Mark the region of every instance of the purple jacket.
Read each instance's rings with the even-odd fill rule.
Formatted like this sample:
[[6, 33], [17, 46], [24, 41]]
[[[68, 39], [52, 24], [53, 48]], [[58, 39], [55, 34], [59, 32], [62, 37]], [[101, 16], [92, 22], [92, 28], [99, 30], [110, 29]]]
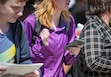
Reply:
[[30, 46], [30, 51], [33, 64], [34, 63], [44, 63], [44, 64], [41, 68], [42, 74], [43, 76], [41, 77], [66, 77], [64, 73], [63, 67], [63, 63], [67, 64], [68, 65], [73, 64], [76, 59], [76, 57], [72, 56], [68, 53], [69, 52], [65, 50], [62, 48], [68, 44], [68, 43], [72, 42], [75, 38], [75, 22], [72, 16], [71, 17], [71, 23], [69, 29], [68, 33], [67, 31], [66, 33], [66, 26], [67, 26], [66, 22], [64, 22], [61, 18], [59, 25], [58, 25], [56, 30], [53, 30], [49, 29], [50, 33], [50, 38], [48, 39], [49, 45], [50, 46], [44, 46], [40, 37], [39, 38], [39, 34], [37, 38], [36, 37], [35, 45], [31, 47], [32, 38], [32, 34], [35, 26], [36, 17], [32, 14], [28, 16], [24, 21], [25, 28], [28, 41], [28, 42]]

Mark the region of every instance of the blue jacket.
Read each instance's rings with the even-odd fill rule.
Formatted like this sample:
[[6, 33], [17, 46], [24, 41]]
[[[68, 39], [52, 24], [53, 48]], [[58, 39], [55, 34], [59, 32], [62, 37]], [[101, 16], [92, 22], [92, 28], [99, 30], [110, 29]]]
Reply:
[[[17, 63], [17, 64], [30, 64], [30, 63], [33, 63], [31, 62], [31, 57], [30, 57], [30, 49], [29, 48], [24, 29], [23, 25], [21, 21], [17, 20], [14, 24], [12, 24], [13, 33], [14, 33], [14, 41], [15, 41], [15, 45], [16, 45], [16, 56], [15, 56], [15, 63]], [[16, 33], [19, 32], [19, 33]], [[19, 36], [20, 33], [20, 36]], [[20, 37], [20, 38], [19, 38]]]

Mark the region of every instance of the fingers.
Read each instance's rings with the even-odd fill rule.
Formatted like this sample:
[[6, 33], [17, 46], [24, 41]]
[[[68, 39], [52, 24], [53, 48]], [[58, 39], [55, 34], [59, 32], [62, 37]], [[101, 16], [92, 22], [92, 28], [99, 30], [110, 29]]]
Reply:
[[48, 29], [45, 28], [41, 31], [40, 36], [44, 45], [47, 46], [49, 45], [48, 40], [48, 39], [50, 35], [50, 33]]
[[44, 38], [48, 38], [50, 34], [48, 29], [44, 28], [41, 32], [41, 36], [46, 37]]
[[82, 48], [83, 46], [84, 45], [79, 45], [76, 47]]
[[0, 75], [1, 75], [6, 71], [0, 71]]
[[69, 47], [69, 51], [70, 55], [78, 55], [80, 51], [83, 46], [81, 45], [76, 46], [78, 47]]
[[4, 73], [6, 71], [6, 67], [4, 66], [0, 66], [0, 75]]
[[24, 77], [40, 77], [40, 73], [38, 71], [34, 71], [36, 72], [29, 73], [23, 76]]

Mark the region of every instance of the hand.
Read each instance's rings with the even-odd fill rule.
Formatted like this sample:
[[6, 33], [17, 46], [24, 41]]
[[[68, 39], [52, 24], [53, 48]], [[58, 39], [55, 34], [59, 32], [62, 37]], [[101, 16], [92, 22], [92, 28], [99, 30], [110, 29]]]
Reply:
[[48, 39], [50, 35], [50, 33], [48, 29], [44, 28], [40, 33], [40, 36], [44, 45], [47, 46], [49, 45], [48, 40]]
[[6, 67], [1, 65], [0, 66], [0, 75], [1, 75], [6, 71]]
[[69, 51], [70, 55], [78, 55], [80, 51], [80, 50], [83, 46], [84, 45], [79, 45], [76, 47], [69, 47]]
[[40, 77], [40, 75], [39, 71], [37, 71], [30, 73], [26, 74], [23, 76], [21, 77]]

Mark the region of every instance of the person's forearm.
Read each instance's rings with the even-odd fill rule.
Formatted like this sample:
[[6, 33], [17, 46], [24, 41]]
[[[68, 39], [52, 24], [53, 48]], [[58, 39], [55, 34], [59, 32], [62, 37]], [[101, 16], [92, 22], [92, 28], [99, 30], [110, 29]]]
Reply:
[[67, 74], [72, 66], [73, 65], [67, 65], [63, 64], [65, 74], [67, 75]]

